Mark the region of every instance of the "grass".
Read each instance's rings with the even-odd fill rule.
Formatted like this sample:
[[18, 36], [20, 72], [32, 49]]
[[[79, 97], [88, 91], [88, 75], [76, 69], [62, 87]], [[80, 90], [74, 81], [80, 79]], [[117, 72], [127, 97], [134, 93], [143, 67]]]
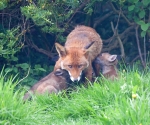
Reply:
[[35, 96], [32, 101], [23, 102], [22, 99], [24, 94], [24, 90], [20, 88], [16, 90], [17, 80], [13, 77], [6, 78], [8, 77], [2, 73], [0, 75], [0, 124], [5, 125], [66, 125], [84, 125], [82, 124], [91, 125], [149, 125], [150, 123], [150, 79], [150, 75], [149, 71], [141, 73], [135, 70], [131, 70], [129, 71], [124, 71], [120, 73], [120, 77], [118, 80], [112, 81], [104, 79], [102, 80], [98, 79], [102, 82], [96, 82], [91, 86], [87, 89], [88, 88], [81, 87], [74, 91], [68, 95], [61, 93], [58, 95], [47, 95]]

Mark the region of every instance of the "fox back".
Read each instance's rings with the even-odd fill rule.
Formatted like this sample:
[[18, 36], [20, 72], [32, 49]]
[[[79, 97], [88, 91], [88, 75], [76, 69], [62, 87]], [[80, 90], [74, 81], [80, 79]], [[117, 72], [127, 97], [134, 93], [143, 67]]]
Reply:
[[118, 59], [117, 61], [117, 55], [112, 55], [108, 53], [103, 53], [101, 54], [95, 59], [94, 63], [96, 63], [100, 65], [102, 69], [102, 75], [105, 77], [113, 80], [113, 79], [118, 77], [117, 68]]
[[57, 93], [62, 90], [64, 90], [68, 88], [68, 85], [71, 81], [69, 75], [67, 71], [61, 69], [57, 69], [57, 70], [52, 72], [45, 77], [41, 79], [41, 80], [31, 87], [31, 89], [25, 94], [23, 99], [26, 100], [30, 98], [31, 96], [31, 94], [35, 94], [36, 93], [41, 94], [46, 93], [46, 92], [50, 94], [53, 93]]
[[92, 77], [92, 67], [91, 63], [101, 51], [102, 47], [102, 41], [98, 33], [92, 28], [85, 26], [77, 26], [68, 36], [66, 41], [65, 46], [61, 46], [61, 45], [57, 43], [55, 44], [57, 52], [59, 53], [59, 59], [56, 63], [54, 70], [58, 69], [59, 68], [65, 69], [69, 72], [70, 78], [73, 81], [79, 81], [81, 77], [82, 72], [84, 71], [86, 77], [91, 81]]

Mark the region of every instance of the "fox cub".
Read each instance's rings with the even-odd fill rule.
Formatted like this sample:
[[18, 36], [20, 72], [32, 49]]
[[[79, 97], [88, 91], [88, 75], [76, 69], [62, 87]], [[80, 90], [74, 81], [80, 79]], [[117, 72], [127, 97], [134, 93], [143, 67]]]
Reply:
[[[101, 67], [102, 71], [102, 75], [105, 77], [113, 80], [118, 77], [117, 68], [118, 59], [117, 61], [117, 55], [112, 55], [108, 53], [103, 53], [99, 55], [98, 55], [94, 62], [95, 64], [99, 64]], [[99, 71], [100, 73], [100, 67], [98, 66]]]
[[64, 90], [68, 88], [68, 85], [71, 81], [69, 75], [67, 71], [61, 69], [57, 69], [57, 70], [52, 72], [45, 77], [43, 78], [34, 85], [31, 88], [24, 96], [23, 100], [27, 100], [27, 99], [31, 98], [31, 95], [36, 93], [41, 94], [48, 92], [49, 94], [54, 93], [58, 93], [60, 91]]

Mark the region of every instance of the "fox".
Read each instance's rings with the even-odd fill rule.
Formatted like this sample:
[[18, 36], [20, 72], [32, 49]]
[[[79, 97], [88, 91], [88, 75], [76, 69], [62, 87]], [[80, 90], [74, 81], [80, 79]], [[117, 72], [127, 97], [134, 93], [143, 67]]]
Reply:
[[117, 65], [118, 64], [117, 55], [113, 54], [115, 55], [112, 55], [108, 53], [101, 53], [101, 55], [100, 53], [94, 61], [94, 64], [99, 64], [99, 65], [97, 69], [100, 73], [100, 67], [102, 70], [102, 75], [106, 78], [113, 80], [117, 78], [118, 78], [118, 74]]
[[[84, 78], [88, 78], [84, 80], [88, 80], [92, 82], [92, 72], [93, 74], [92, 62], [98, 55], [101, 52], [102, 48], [102, 40], [99, 34], [92, 28], [87, 26], [81, 25], [79, 25], [75, 27], [75, 29], [71, 31], [69, 35], [68, 35], [64, 46], [60, 45], [59, 43], [55, 43], [55, 46], [59, 56], [59, 58], [54, 67], [54, 71], [60, 68], [63, 69], [67, 70], [70, 76], [70, 78], [73, 82], [77, 82], [81, 80], [82, 74], [84, 74]], [[87, 83], [86, 81], [85, 83]]]
[[31, 87], [31, 89], [27, 92], [25, 94], [23, 98], [23, 100], [27, 100], [30, 99], [32, 94], [43, 94], [47, 92], [48, 94], [55, 93], [57, 94], [59, 91], [65, 90], [69, 87], [69, 83], [71, 82], [68, 72], [66, 70], [58, 69], [57, 70], [52, 72], [43, 78]]

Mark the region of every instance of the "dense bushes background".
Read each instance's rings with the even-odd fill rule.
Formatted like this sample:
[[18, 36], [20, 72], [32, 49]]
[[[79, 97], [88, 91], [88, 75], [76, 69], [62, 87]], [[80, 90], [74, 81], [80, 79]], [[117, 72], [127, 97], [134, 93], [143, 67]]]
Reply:
[[19, 77], [23, 77], [28, 76], [23, 82], [25, 84], [31, 85], [37, 80], [51, 71], [55, 62], [55, 57], [57, 54], [55, 50], [54, 43], [57, 42], [64, 43], [66, 37], [73, 28], [77, 25], [86, 25], [95, 28], [97, 32], [101, 35], [104, 44], [103, 48], [103, 52], [115, 53], [121, 56], [126, 64], [132, 64], [135, 60], [139, 59], [141, 64], [144, 68], [146, 65], [146, 61], [150, 47], [150, 28], [150, 0], [144, 0], [141, 1], [137, 0], [71, 0], [2, 0], [0, 3], [0, 68], [2, 69], [3, 65], [5, 65], [5, 72], [14, 73], [14, 74], [18, 73]]

